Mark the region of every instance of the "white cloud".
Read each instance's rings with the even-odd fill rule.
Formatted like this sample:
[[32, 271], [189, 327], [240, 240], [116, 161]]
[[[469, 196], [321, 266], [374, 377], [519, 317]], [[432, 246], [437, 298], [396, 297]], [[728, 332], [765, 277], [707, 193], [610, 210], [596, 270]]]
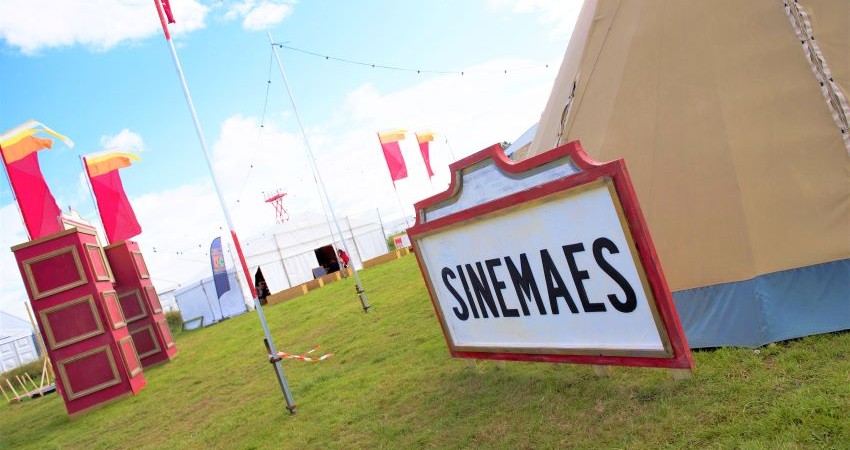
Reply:
[[240, 3], [231, 5], [225, 15], [225, 19], [231, 19], [242, 18], [242, 25], [245, 29], [254, 31], [263, 30], [282, 21], [291, 14], [294, 2], [287, 0], [245, 0]]
[[489, 0], [488, 5], [495, 10], [508, 10], [513, 13], [526, 14], [538, 14], [538, 21], [543, 25], [553, 27], [550, 35], [554, 38], [570, 37], [584, 0]]
[[14, 255], [9, 249], [13, 246], [28, 241], [25, 232], [17, 207], [10, 203], [0, 207], [0, 249], [0, 299], [0, 309], [25, 319], [27, 315], [24, 303], [28, 299]]
[[[0, 38], [26, 54], [33, 54], [43, 49], [76, 45], [82, 45], [98, 51], [105, 51], [123, 42], [137, 40], [159, 33], [161, 28], [154, 4], [149, 0], [96, 0], [74, 1], [36, 0], [3, 0], [0, 4]], [[184, 33], [204, 27], [204, 21], [209, 9], [197, 0], [170, 0], [176, 23], [171, 25], [171, 31], [176, 34]]]
[[124, 127], [117, 135], [103, 135], [100, 139], [100, 145], [104, 150], [135, 153], [138, 153], [146, 150], [144, 142], [140, 135]]

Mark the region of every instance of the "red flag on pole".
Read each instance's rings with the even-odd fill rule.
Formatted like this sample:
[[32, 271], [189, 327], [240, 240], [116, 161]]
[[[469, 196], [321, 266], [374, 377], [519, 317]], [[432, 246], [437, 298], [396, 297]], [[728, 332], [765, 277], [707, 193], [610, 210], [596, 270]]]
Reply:
[[420, 151], [428, 173], [429, 178], [433, 177], [434, 173], [431, 167], [430, 161], [429, 148], [429, 142], [434, 140], [434, 133], [429, 131], [425, 132], [416, 133], [417, 140], [419, 145]]
[[132, 160], [138, 161], [138, 157], [128, 153], [110, 153], [95, 157], [84, 157], [85, 166], [97, 204], [103, 226], [109, 243], [121, 242], [137, 235], [142, 231], [127, 197], [120, 177], [118, 169], [130, 166]]
[[390, 130], [392, 131], [379, 132], [378, 136], [393, 183], [396, 181], [407, 177], [407, 170], [398, 141], [404, 140], [405, 130]]
[[175, 22], [171, 9], [169, 0], [160, 0], [165, 14], [167, 18], [169, 24], [174, 23], [176, 23]]
[[14, 143], [0, 144], [0, 152], [2, 156], [12, 189], [15, 194], [30, 239], [35, 239], [63, 230], [59, 219], [61, 212], [41, 172], [37, 152], [43, 149], [48, 149], [52, 147], [52, 140], [35, 137], [30, 134], [22, 137], [18, 136]]

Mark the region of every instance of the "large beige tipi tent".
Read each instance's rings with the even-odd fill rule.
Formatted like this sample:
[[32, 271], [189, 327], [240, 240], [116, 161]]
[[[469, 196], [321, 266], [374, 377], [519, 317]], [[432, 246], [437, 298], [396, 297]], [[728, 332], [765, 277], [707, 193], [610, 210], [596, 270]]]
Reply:
[[846, 94], [850, 85], [850, 2], [842, 0], [681, 1], [677, 0], [586, 0], [552, 92], [526, 157], [577, 139], [591, 156], [600, 161], [625, 158], [691, 346], [756, 345], [806, 335], [850, 328], [850, 137]]

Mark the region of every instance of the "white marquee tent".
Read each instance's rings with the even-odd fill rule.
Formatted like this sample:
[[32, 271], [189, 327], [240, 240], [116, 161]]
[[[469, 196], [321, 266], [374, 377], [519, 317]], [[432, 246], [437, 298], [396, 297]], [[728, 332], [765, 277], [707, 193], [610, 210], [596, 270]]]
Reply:
[[[333, 244], [327, 221], [319, 221], [299, 226], [287, 224], [273, 228], [261, 235], [243, 242], [243, 248], [252, 277], [256, 275], [259, 268], [272, 294], [314, 279], [313, 269], [320, 267], [315, 250]], [[388, 252], [383, 228], [380, 222], [353, 218], [339, 218], [339, 227], [342, 231], [352, 264], [358, 269], [362, 268], [362, 262]], [[334, 236], [338, 238], [337, 229], [331, 222]], [[343, 248], [338, 241], [335, 246]]]

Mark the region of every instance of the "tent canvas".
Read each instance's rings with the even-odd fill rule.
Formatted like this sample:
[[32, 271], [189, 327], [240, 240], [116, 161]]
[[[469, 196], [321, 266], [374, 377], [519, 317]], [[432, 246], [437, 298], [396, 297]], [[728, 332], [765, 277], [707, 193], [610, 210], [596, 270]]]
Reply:
[[0, 372], [8, 371], [28, 362], [38, 359], [39, 354], [35, 340], [35, 335], [30, 322], [7, 313], [0, 311]]
[[241, 284], [236, 277], [240, 276], [236, 271], [231, 269], [228, 274], [231, 289], [223, 294], [219, 300], [217, 296], [212, 276], [187, 286], [182, 287], [174, 291], [174, 297], [184, 322], [190, 321], [199, 317], [204, 317], [203, 324], [209, 325], [230, 317], [247, 312], [247, 308], [241, 288]]
[[532, 156], [569, 141], [580, 140], [585, 150], [600, 162], [624, 157], [691, 346], [756, 345], [811, 334], [850, 328], [850, 306], [846, 290], [850, 283], [850, 142], [846, 122], [849, 111], [845, 96], [850, 80], [850, 2], [816, 0], [749, 2], [726, 0], [711, 2], [586, 0], [528, 154]]

